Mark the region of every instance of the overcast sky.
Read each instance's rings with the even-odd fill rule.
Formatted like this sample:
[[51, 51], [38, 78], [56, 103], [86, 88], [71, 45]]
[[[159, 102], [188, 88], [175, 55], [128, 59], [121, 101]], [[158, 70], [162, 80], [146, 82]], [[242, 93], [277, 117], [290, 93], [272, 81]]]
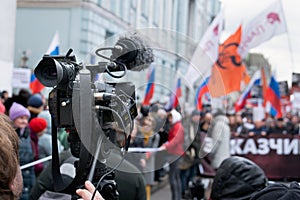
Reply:
[[[292, 72], [300, 73], [300, 1], [298, 0], [281, 0], [287, 26], [288, 32], [274, 37], [270, 40], [251, 50], [250, 52], [261, 53], [268, 59], [270, 63], [278, 81], [288, 80], [290, 83]], [[223, 2], [225, 17], [225, 30], [222, 36], [223, 39], [227, 37], [235, 31], [241, 23], [246, 23], [252, 19], [276, 0], [239, 0], [241, 1], [233, 0], [221, 0], [222, 4]]]

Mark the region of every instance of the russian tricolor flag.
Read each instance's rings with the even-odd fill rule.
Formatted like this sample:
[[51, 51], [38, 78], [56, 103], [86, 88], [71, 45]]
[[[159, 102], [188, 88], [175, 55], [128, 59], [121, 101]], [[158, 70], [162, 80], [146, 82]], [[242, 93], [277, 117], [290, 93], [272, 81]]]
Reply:
[[181, 80], [179, 77], [177, 80], [175, 95], [174, 102], [172, 108], [176, 108], [179, 104], [179, 99], [182, 95], [181, 86]]
[[148, 72], [147, 77], [148, 82], [147, 85], [144, 99], [142, 105], [150, 105], [150, 102], [153, 96], [155, 87], [155, 69], [154, 65], [151, 65], [151, 66]]
[[[51, 55], [59, 55], [59, 37], [58, 32], [56, 32], [50, 45], [46, 53], [46, 54]], [[41, 84], [35, 76], [34, 73], [31, 74], [30, 87], [32, 94], [39, 93], [45, 88], [45, 86]]]
[[281, 106], [280, 101], [281, 97], [280, 94], [279, 85], [278, 83], [272, 75], [268, 88], [266, 90], [265, 99], [266, 105], [266, 109], [267, 113], [274, 117], [279, 118], [283, 117], [282, 116]]
[[47, 51], [46, 50], [46, 54], [51, 55], [59, 55], [59, 36], [58, 32], [56, 32], [50, 45]]
[[203, 106], [203, 104], [202, 99], [205, 94], [208, 94], [210, 97], [209, 93], [208, 84], [209, 78], [208, 76], [198, 88], [197, 88], [195, 101], [195, 105], [197, 109], [198, 110], [202, 110]]
[[262, 76], [261, 75], [261, 71], [259, 70], [260, 71], [256, 71], [254, 75], [253, 75], [251, 80], [247, 86], [244, 90], [235, 104], [235, 111], [237, 112], [244, 108], [245, 104], [246, 104], [246, 100], [251, 97], [251, 90], [254, 85], [260, 85]]
[[165, 104], [165, 108], [166, 110], [170, 110], [177, 107], [179, 104], [179, 99], [182, 95], [181, 84], [181, 80], [178, 76], [176, 83], [176, 88], [174, 88], [170, 96], [169, 101]]

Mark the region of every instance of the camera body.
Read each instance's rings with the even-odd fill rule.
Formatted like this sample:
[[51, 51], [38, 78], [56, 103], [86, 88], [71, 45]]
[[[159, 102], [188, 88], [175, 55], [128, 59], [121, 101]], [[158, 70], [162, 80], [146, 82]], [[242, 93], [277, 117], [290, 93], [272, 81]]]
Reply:
[[[123, 38], [119, 39], [114, 47], [110, 47], [100, 48], [95, 51], [96, 55], [105, 59], [109, 60], [109, 62], [100, 62], [96, 65], [85, 66], [76, 62], [76, 57], [70, 54], [73, 52], [71, 48], [65, 56], [55, 56], [45, 55], [34, 70], [37, 79], [44, 85], [53, 89], [49, 94], [49, 110], [51, 114], [52, 122], [52, 173], [55, 189], [56, 191], [70, 193], [73, 199], [77, 199], [75, 192], [77, 188], [83, 187], [84, 180], [89, 180], [101, 186], [100, 193], [106, 199], [118, 199], [118, 194], [112, 170], [107, 167], [104, 160], [109, 156], [111, 145], [116, 143], [116, 134], [124, 133], [125, 144], [129, 144], [127, 138], [133, 129], [133, 121], [137, 114], [137, 110], [135, 96], [135, 86], [129, 82], [105, 82], [93, 81], [93, 77], [98, 73], [106, 73], [115, 78], [120, 78], [124, 76], [128, 69], [138, 71], [144, 69], [155, 60], [151, 48], [148, 47], [142, 39], [135, 35], [128, 38]], [[79, 158], [79, 160], [76, 164], [76, 175], [72, 183], [66, 187], [61, 176], [59, 166], [59, 156], [57, 148], [57, 128], [64, 128], [69, 131], [69, 139], [72, 156]], [[101, 51], [110, 49], [113, 52], [110, 58], [100, 54]]]

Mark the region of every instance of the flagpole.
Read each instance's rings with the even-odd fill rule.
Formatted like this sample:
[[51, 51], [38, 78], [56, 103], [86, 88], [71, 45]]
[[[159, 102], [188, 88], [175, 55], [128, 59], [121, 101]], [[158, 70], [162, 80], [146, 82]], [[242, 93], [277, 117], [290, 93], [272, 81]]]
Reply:
[[[289, 31], [286, 23], [284, 24], [286, 29], [287, 34], [288, 46], [290, 54], [292, 66], [292, 72], [294, 72], [295, 66], [294, 61], [294, 57], [292, 49], [291, 40], [290, 41]], [[281, 0], [279, 0], [280, 6], [282, 11], [283, 11], [283, 8]], [[283, 17], [284, 18], [284, 22], [287, 22], [286, 19], [284, 12], [282, 12]]]

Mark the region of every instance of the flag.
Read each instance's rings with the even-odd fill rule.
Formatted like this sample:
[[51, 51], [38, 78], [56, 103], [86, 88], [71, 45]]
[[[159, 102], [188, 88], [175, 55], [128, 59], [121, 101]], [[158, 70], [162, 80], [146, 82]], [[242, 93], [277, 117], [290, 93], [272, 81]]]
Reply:
[[165, 108], [166, 110], [170, 110], [177, 107], [179, 104], [179, 99], [182, 95], [181, 86], [181, 79], [178, 77], [176, 81], [176, 85], [175, 90], [174, 88], [171, 94], [168, 102], [166, 103]]
[[48, 49], [46, 52], [46, 54], [51, 55], [59, 55], [59, 36], [58, 32], [56, 32]]
[[201, 111], [203, 107], [203, 103], [202, 100], [203, 96], [207, 94], [207, 95], [211, 96], [209, 94], [208, 85], [209, 77], [207, 77], [200, 85], [197, 89], [196, 93], [195, 104], [196, 108]]
[[240, 44], [238, 51], [243, 58], [245, 57], [250, 49], [257, 46], [266, 41], [270, 39], [274, 36], [281, 34], [287, 31], [286, 26], [284, 15], [280, 0], [277, 0], [267, 8], [260, 13], [255, 18], [245, 25], [243, 25], [242, 32], [242, 36]]
[[280, 94], [279, 85], [275, 78], [272, 75], [271, 78], [268, 88], [266, 90], [265, 99], [266, 105], [266, 109], [267, 113], [274, 117], [279, 118], [283, 117], [282, 116], [281, 106], [280, 101]]
[[190, 85], [192, 86], [195, 81], [202, 75], [206, 78], [205, 73], [205, 71], [210, 71], [210, 65], [211, 67], [216, 60], [217, 60], [218, 56], [219, 41], [223, 27], [224, 15], [223, 9], [221, 9], [221, 10], [217, 16], [215, 17], [201, 39], [194, 53], [193, 54], [190, 65], [187, 72], [185, 76]]
[[146, 88], [145, 95], [142, 105], [150, 105], [150, 102], [153, 96], [155, 87], [155, 69], [154, 65], [151, 65], [151, 66], [147, 74], [147, 78], [148, 82]]
[[179, 104], [179, 99], [182, 95], [181, 86], [181, 80], [179, 77], [177, 80], [175, 95], [174, 102], [172, 108], [176, 108]]
[[251, 96], [251, 90], [254, 85], [260, 85], [261, 83], [261, 77], [262, 79], [261, 70], [260, 72], [259, 70], [255, 72], [251, 79], [249, 83], [246, 87], [242, 93], [239, 97], [237, 101], [234, 106], [235, 107], [235, 111], [237, 112], [244, 108], [244, 107], [246, 104], [247, 98], [248, 100]]
[[[46, 54], [51, 55], [59, 55], [59, 37], [58, 32], [56, 32], [48, 49], [46, 53]], [[31, 74], [30, 87], [32, 94], [39, 93], [45, 88], [45, 86], [41, 84], [37, 78], [35, 77], [34, 73]]]
[[211, 75], [209, 80], [208, 85], [209, 90], [212, 97], [220, 97], [230, 93], [234, 91], [240, 91], [241, 86], [243, 82], [248, 83], [249, 81], [249, 77], [247, 73], [246, 68], [242, 62], [241, 58], [237, 51], [240, 42], [241, 36], [242, 27], [240, 25], [236, 32], [229, 37], [224, 43], [219, 46], [219, 55], [218, 59], [213, 66]]
[[[223, 21], [224, 13], [222, 8], [220, 12], [217, 16], [216, 16], [204, 34], [197, 48], [201, 48], [210, 58], [214, 63], [218, 58], [218, 55], [219, 41], [223, 26]], [[194, 53], [197, 53], [197, 49], [196, 52]]]

